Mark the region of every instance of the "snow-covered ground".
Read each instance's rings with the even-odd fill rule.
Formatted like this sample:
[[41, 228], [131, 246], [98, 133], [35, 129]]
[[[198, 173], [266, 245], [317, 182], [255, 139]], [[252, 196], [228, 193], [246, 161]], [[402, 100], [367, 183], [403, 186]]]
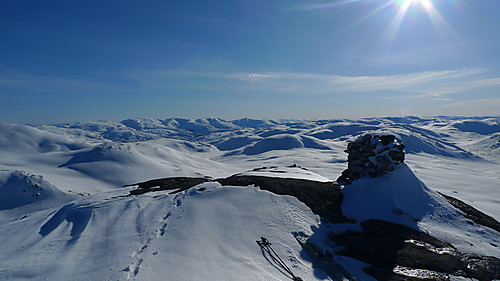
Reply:
[[[310, 259], [293, 237], [292, 232], [312, 234], [319, 224], [319, 218], [294, 197], [276, 195], [253, 186], [243, 187], [222, 186], [214, 182], [207, 182], [176, 195], [165, 191], [125, 197], [131, 188], [122, 186], [157, 178], [187, 176], [191, 177], [220, 178], [236, 174], [307, 179], [323, 182], [336, 179], [347, 166], [345, 150], [348, 142], [365, 133], [393, 133], [406, 145], [406, 165], [389, 175], [373, 179], [363, 179], [344, 189], [346, 198], [342, 207], [347, 216], [358, 219], [381, 218], [419, 228], [452, 244], [462, 251], [500, 257], [500, 241], [492, 230], [472, 227], [438, 195], [437, 191], [454, 196], [500, 221], [500, 118], [430, 118], [402, 117], [349, 120], [259, 120], [245, 119], [229, 121], [214, 118], [193, 120], [185, 119], [131, 119], [120, 122], [91, 122], [37, 126], [0, 124], [0, 239], [3, 243], [0, 253], [0, 280], [290, 280], [289, 276], [266, 259], [255, 241], [262, 236], [267, 237], [296, 274], [305, 280], [328, 280], [325, 274], [311, 266]], [[416, 225], [393, 214], [395, 208], [421, 221]], [[350, 261], [351, 267], [364, 280], [370, 280], [357, 269], [363, 266], [361, 262]]]

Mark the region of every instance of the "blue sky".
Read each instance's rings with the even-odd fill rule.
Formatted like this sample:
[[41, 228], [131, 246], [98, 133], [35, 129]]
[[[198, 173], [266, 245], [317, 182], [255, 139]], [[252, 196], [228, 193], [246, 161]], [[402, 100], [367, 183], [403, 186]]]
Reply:
[[274, 118], [306, 119], [409, 115], [500, 115], [500, 0], [297, 0], [129, 1], [4, 0], [0, 2], [0, 121], [12, 123], [42, 123], [96, 120], [118, 120], [134, 117], [165, 118], [169, 117]]

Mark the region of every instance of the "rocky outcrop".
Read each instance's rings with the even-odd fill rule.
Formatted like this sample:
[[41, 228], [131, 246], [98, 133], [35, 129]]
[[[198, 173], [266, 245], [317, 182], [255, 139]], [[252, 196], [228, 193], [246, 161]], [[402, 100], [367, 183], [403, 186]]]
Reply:
[[[182, 177], [158, 179], [135, 184], [138, 188], [130, 191], [130, 195], [137, 195], [153, 191], [168, 190], [174, 193], [186, 190], [206, 181], [218, 181], [221, 185], [240, 186], [254, 186], [277, 194], [294, 196], [322, 218], [322, 222], [316, 234], [324, 238], [325, 233], [338, 251], [332, 253], [320, 248], [315, 249], [314, 255], [318, 255], [314, 263], [334, 278], [342, 267], [336, 263], [336, 256], [344, 256], [365, 262], [369, 265], [364, 271], [377, 280], [387, 281], [449, 280], [454, 276], [472, 278], [482, 281], [500, 279], [500, 262], [498, 258], [463, 253], [459, 251], [450, 244], [439, 240], [425, 233], [402, 225], [380, 220], [368, 220], [360, 222], [361, 232], [348, 232], [340, 234], [330, 233], [332, 227], [326, 227], [327, 223], [349, 223], [354, 221], [344, 216], [341, 208], [343, 197], [340, 186], [333, 182], [321, 182], [309, 180], [261, 176], [250, 176], [236, 175], [231, 177], [214, 180], [202, 178], [192, 178]], [[457, 208], [464, 212], [464, 216], [475, 223], [482, 224], [498, 231], [499, 222], [451, 196], [444, 197]], [[383, 138], [377, 137], [378, 141], [386, 143], [386, 147], [394, 143], [397, 150], [400, 144], [390, 138]], [[307, 239], [300, 244], [304, 247], [310, 244]], [[350, 280], [358, 280], [354, 278], [346, 278]]]
[[460, 200], [451, 196], [442, 193], [438, 193], [442, 196], [452, 205], [456, 208], [460, 210], [465, 214], [462, 216], [476, 223], [490, 228], [495, 230], [500, 233], [500, 223], [492, 217], [487, 215], [471, 206]]
[[337, 235], [331, 234], [329, 238], [341, 249], [338, 254], [366, 262], [371, 265], [364, 271], [378, 280], [449, 280], [451, 276], [458, 276], [480, 280], [491, 280], [500, 278], [500, 260], [496, 258], [462, 253], [449, 244], [441, 241], [425, 233], [401, 225], [378, 220], [368, 220], [361, 223], [362, 232], [350, 232]]
[[350, 221], [342, 214], [341, 206], [343, 195], [341, 192], [341, 187], [332, 182], [321, 182], [309, 180], [258, 176], [233, 176], [223, 179], [216, 180], [223, 185], [244, 186], [253, 185], [263, 190], [269, 191], [279, 195], [290, 195], [295, 197], [306, 205], [316, 214], [323, 218], [325, 221], [337, 223], [341, 223]]
[[373, 135], [367, 134], [360, 137], [355, 141], [348, 144], [347, 150], [344, 151], [348, 154], [348, 168], [342, 172], [341, 176], [337, 180], [338, 183], [343, 185], [352, 183], [353, 180], [367, 176], [375, 177], [384, 174], [389, 171], [393, 171], [399, 164], [403, 163], [405, 159], [404, 146], [394, 135]]
[[209, 179], [203, 178], [181, 177], [173, 177], [169, 178], [155, 179], [147, 181], [134, 184], [127, 185], [123, 187], [136, 186], [138, 187], [130, 191], [129, 195], [138, 195], [146, 193], [151, 192], [166, 190], [172, 190], [170, 193], [172, 194], [180, 192], [188, 189], [201, 183], [209, 181]]

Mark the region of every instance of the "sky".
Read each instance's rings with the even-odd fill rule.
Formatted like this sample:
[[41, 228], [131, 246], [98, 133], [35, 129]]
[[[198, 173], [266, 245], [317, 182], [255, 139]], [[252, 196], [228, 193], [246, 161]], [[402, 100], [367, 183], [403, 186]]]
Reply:
[[155, 0], [133, 1], [0, 0], [0, 122], [35, 124], [134, 118], [163, 118], [174, 117], [195, 118], [216, 117], [234, 119], [246, 117], [265, 119], [311, 119], [414, 115], [422, 116], [443, 115], [477, 116], [500, 115], [500, 0], [212, 0]]

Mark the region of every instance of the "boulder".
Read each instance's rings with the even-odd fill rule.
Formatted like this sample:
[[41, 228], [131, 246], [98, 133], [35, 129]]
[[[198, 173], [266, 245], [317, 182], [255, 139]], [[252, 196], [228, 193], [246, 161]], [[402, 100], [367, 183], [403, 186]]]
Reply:
[[404, 146], [401, 141], [397, 139], [395, 135], [375, 135], [367, 134], [360, 137], [353, 142], [349, 143], [346, 151], [344, 152], [348, 153], [348, 168], [342, 172], [341, 176], [337, 180], [338, 183], [343, 185], [352, 183], [353, 180], [366, 176], [377, 177], [389, 171], [392, 171], [405, 160]]

